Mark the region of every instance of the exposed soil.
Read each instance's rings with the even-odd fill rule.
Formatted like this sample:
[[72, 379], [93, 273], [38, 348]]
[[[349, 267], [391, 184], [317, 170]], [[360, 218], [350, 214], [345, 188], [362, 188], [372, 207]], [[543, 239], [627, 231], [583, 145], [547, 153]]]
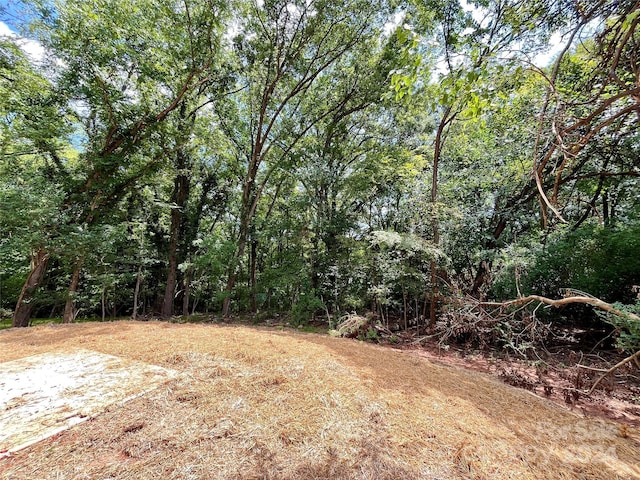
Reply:
[[296, 479], [328, 478], [361, 479], [625, 479], [640, 478], [640, 428], [632, 422], [622, 423], [585, 414], [578, 405], [565, 406], [504, 383], [492, 375], [429, 359], [424, 351], [400, 351], [352, 340], [262, 328], [147, 322], [119, 322], [48, 326], [0, 331], [0, 361], [8, 361], [48, 352], [64, 352], [80, 348], [173, 369], [180, 375], [152, 391], [123, 405], [114, 405], [98, 417], [0, 460], [1, 479], [70, 479], [99, 478], [122, 479], [238, 479], [261, 478]]
[[608, 352], [604, 355], [586, 355], [572, 351], [562, 350], [556, 353], [547, 352], [536, 360], [526, 360], [519, 357], [504, 355], [488, 355], [482, 352], [470, 352], [462, 348], [449, 348], [445, 350], [434, 341], [426, 343], [419, 347], [411, 346], [398, 347], [403, 350], [434, 362], [473, 370], [493, 375], [507, 384], [527, 390], [578, 413], [608, 419], [631, 426], [640, 427], [640, 380], [638, 368], [632, 363], [607, 376], [593, 393], [588, 394], [589, 388], [605, 371], [625, 356], [614, 352]]

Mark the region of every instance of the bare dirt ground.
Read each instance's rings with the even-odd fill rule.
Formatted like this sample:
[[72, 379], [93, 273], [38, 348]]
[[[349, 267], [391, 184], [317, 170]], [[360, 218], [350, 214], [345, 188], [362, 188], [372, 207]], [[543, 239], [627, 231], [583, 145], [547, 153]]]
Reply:
[[486, 374], [432, 362], [411, 353], [326, 336], [243, 327], [145, 322], [119, 322], [40, 327], [0, 331], [0, 358], [2, 362], [49, 352], [65, 352], [80, 348], [169, 368], [180, 374], [158, 388], [123, 405], [114, 405], [98, 417], [0, 460], [0, 479], [302, 479], [325, 478], [356, 479], [640, 479], [640, 430], [635, 426], [585, 415], [506, 384]]
[[607, 351], [606, 360], [600, 355], [586, 356], [567, 349], [559, 353], [545, 355], [543, 360], [533, 361], [507, 355], [493, 356], [459, 347], [451, 348], [445, 351], [433, 340], [418, 347], [402, 344], [400, 348], [420, 357], [425, 358], [433, 362], [491, 374], [508, 384], [525, 389], [578, 413], [613, 420], [624, 425], [640, 427], [640, 379], [637, 375], [638, 368], [633, 362], [604, 377], [599, 386], [593, 393], [587, 394], [590, 387], [606, 370], [627, 356], [623, 353]]

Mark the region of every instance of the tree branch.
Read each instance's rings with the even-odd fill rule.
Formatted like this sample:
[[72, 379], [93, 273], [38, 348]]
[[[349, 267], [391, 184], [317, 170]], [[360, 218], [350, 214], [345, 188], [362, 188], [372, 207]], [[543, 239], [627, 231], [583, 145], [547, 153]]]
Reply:
[[[505, 302], [481, 302], [477, 306], [501, 307], [510, 307], [522, 305], [534, 302], [540, 302], [555, 307], [559, 307], [574, 303], [589, 304], [602, 310], [620, 317], [627, 317], [640, 322], [640, 316], [629, 312], [624, 312], [617, 309], [612, 305], [597, 298], [588, 296], [570, 296], [556, 300], [537, 295], [529, 295], [529, 296]], [[587, 393], [591, 394], [602, 381], [606, 377], [619, 368], [632, 361], [638, 361], [640, 358], [640, 351], [638, 351], [619, 362], [615, 365], [606, 371], [596, 380]]]

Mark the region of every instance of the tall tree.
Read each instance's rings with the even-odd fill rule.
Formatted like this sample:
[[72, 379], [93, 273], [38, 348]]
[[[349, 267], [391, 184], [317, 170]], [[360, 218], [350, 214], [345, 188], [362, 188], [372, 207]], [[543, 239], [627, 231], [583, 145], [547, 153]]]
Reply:
[[378, 38], [386, 17], [383, 3], [358, 0], [273, 1], [259, 2], [253, 0], [240, 26], [245, 35], [239, 35], [235, 42], [243, 69], [241, 82], [247, 85], [234, 101], [240, 106], [239, 118], [231, 125], [221, 118], [230, 137], [236, 139], [240, 153], [246, 163], [243, 179], [235, 260], [230, 268], [226, 289], [223, 314], [229, 315], [231, 294], [236, 283], [239, 265], [244, 256], [256, 210], [262, 194], [273, 172], [278, 169], [301, 139], [305, 137], [315, 124], [337, 111], [348, 102], [353, 93], [324, 90], [324, 101], [311, 107], [303, 101], [306, 96], [321, 97], [317, 90], [332, 84], [319, 80], [335, 75], [339, 70], [353, 64], [352, 57], [358, 45]]
[[[56, 2], [52, 7], [48, 2], [41, 5], [34, 25], [39, 38], [52, 56], [50, 76], [56, 79], [57, 88], [74, 107], [78, 125], [83, 129], [84, 150], [82, 171], [70, 179], [64, 206], [70, 222], [80, 225], [97, 222], [101, 211], [115, 205], [138, 180], [150, 171], [156, 169], [161, 161], [161, 146], [160, 126], [185, 101], [212, 78], [213, 59], [218, 53], [221, 38], [224, 32], [223, 23], [227, 3], [212, 1], [177, 1], [169, 3], [149, 0], [133, 4], [122, 1], [106, 1]], [[73, 268], [69, 298], [71, 304], [78, 285], [78, 277], [82, 262], [79, 258]], [[18, 302], [13, 324], [24, 325], [29, 320]], [[68, 304], [66, 320], [70, 319], [74, 308]]]
[[[33, 306], [33, 298], [38, 286], [42, 282], [50, 256], [49, 249], [52, 245], [51, 230], [58, 220], [51, 209], [59, 208], [62, 200], [58, 194], [53, 194], [50, 187], [64, 188], [69, 166], [63, 164], [62, 156], [74, 157], [75, 153], [70, 147], [68, 137], [71, 131], [70, 116], [67, 106], [50, 81], [32, 65], [16, 43], [15, 39], [0, 39], [0, 174], [3, 179], [3, 199], [1, 209], [5, 239], [19, 240], [26, 244], [31, 267], [20, 293], [13, 320], [13, 326], [27, 326]], [[38, 191], [45, 197], [39, 200]], [[22, 183], [23, 188], [15, 188]]]
[[[435, 31], [441, 50], [434, 52], [438, 62], [437, 85], [430, 86], [433, 103], [432, 108], [438, 118], [434, 134], [431, 176], [431, 235], [433, 243], [438, 246], [440, 242], [440, 232], [438, 216], [438, 187], [444, 142], [453, 123], [460, 119], [476, 116], [491, 100], [493, 85], [497, 75], [503, 75], [521, 64], [526, 50], [538, 49], [556, 23], [562, 20], [554, 2], [542, 0], [533, 2], [518, 0], [500, 0], [469, 2], [466, 7], [457, 1], [444, 1], [436, 17], [440, 26]], [[435, 327], [439, 298], [439, 273], [436, 263], [431, 264], [429, 325]], [[420, 20], [425, 17], [419, 4], [417, 20], [420, 27]], [[425, 19], [432, 23], [433, 17], [429, 14]]]
[[[596, 211], [595, 202], [600, 201], [607, 206], [607, 183], [637, 175], [637, 167], [629, 158], [629, 147], [637, 130], [634, 124], [638, 114], [636, 69], [634, 44], [637, 40], [638, 2], [610, 2], [605, 0], [593, 3], [557, 4], [556, 14], [561, 24], [550, 22], [550, 26], [563, 33], [563, 41], [560, 52], [551, 66], [542, 69], [529, 63], [530, 75], [539, 76], [537, 80], [529, 79], [523, 89], [515, 92], [514, 101], [523, 105], [528, 97], [529, 104], [523, 118], [530, 115], [536, 117], [536, 125], [522, 150], [531, 156], [531, 179], [503, 197], [494, 213], [485, 249], [494, 250], [517, 210], [528, 209], [532, 200], [539, 200], [542, 228], [553, 228], [557, 222], [573, 221], [574, 230]], [[489, 276], [491, 263], [485, 256], [477, 269], [472, 291], [476, 296]], [[588, 200], [575, 195], [587, 188]], [[576, 208], [575, 199], [588, 208]], [[595, 180], [593, 192], [586, 185]], [[539, 92], [541, 83], [547, 92]]]

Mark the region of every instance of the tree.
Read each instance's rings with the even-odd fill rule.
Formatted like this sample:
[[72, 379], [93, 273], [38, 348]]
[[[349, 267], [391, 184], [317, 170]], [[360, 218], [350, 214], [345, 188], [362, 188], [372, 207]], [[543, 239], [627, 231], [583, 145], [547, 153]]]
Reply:
[[[610, 198], [620, 185], [625, 191], [638, 175], [633, 146], [637, 133], [633, 120], [638, 111], [633, 84], [621, 81], [633, 77], [635, 51], [628, 45], [637, 34], [635, 21], [638, 5], [634, 2], [613, 2], [601, 1], [584, 8], [579, 4], [567, 7], [562, 17], [567, 22], [558, 26], [567, 39], [555, 62], [545, 70], [531, 65], [524, 89], [519, 90], [514, 100], [520, 103], [530, 96], [528, 111], [523, 113], [523, 117], [536, 115], [537, 123], [526, 148], [532, 159], [532, 178], [501, 200], [503, 207], [495, 209], [491, 236], [486, 245], [487, 250], [495, 250], [498, 241], [514, 218], [513, 212], [531, 210], [531, 200], [539, 199], [542, 229], [553, 229], [557, 222], [572, 222], [575, 230], [592, 215], [599, 215], [608, 222], [612, 212]], [[478, 268], [472, 291], [477, 295], [489, 275], [490, 261], [486, 256]], [[621, 203], [633, 208], [633, 202], [624, 202], [625, 194], [620, 197]], [[547, 93], [539, 93], [542, 81]]]
[[53, 210], [63, 201], [54, 189], [63, 185], [65, 168], [59, 155], [63, 152], [73, 159], [76, 153], [69, 146], [67, 136], [71, 131], [68, 110], [52, 84], [30, 64], [29, 60], [12, 39], [0, 39], [0, 165], [3, 181], [2, 223], [7, 243], [20, 242], [27, 245], [27, 252], [32, 266], [20, 293], [13, 320], [13, 326], [27, 326], [33, 305], [33, 297], [44, 276], [50, 255], [48, 251], [52, 240], [51, 235], [47, 233], [59, 220]]
[[[220, 122], [230, 138], [236, 143], [238, 154], [246, 163], [242, 184], [236, 254], [228, 276], [223, 312], [226, 317], [230, 311], [231, 293], [236, 283], [239, 264], [242, 260], [250, 237], [252, 223], [263, 192], [273, 173], [284, 165], [294, 148], [316, 124], [344, 107], [353, 95], [353, 91], [331, 90], [333, 84], [330, 79], [339, 75], [340, 70], [352, 68], [359, 44], [377, 40], [385, 18], [383, 3], [351, 0], [337, 2], [318, 0], [314, 2], [296, 1], [284, 1], [252, 2], [246, 16], [241, 21], [240, 30], [248, 33], [236, 37], [235, 43], [240, 63], [243, 68], [240, 82], [246, 86], [235, 99], [237, 116], [231, 125], [226, 118], [219, 117]], [[316, 105], [310, 105], [302, 100], [308, 96], [325, 99]]]
[[[61, 314], [70, 322], [78, 315], [159, 312], [162, 316], [221, 308], [225, 316], [235, 309], [291, 311], [294, 321], [369, 307], [404, 326], [428, 318], [432, 327], [446, 293], [472, 294], [478, 301], [511, 293], [552, 295], [562, 282], [603, 287], [596, 293], [607, 301], [623, 298], [636, 277], [635, 261], [603, 262], [605, 251], [631, 252], [640, 206], [636, 193], [638, 173], [637, 1], [570, 2], [551, 0], [438, 0], [399, 5], [359, 0], [274, 0], [221, 3], [211, 0], [142, 1], [132, 5], [122, 0], [35, 2], [26, 28], [41, 41], [48, 61], [33, 65], [10, 38], [0, 41], [0, 271], [17, 303], [15, 325], [27, 325], [31, 312]], [[539, 66], [531, 59], [555, 31], [565, 34], [562, 50], [552, 66]], [[51, 295], [36, 295], [41, 284]], [[567, 276], [561, 262], [573, 267]]]
[[[170, 214], [167, 279], [161, 312], [163, 317], [170, 317], [173, 313], [179, 274], [182, 273], [182, 315], [188, 315], [191, 270], [189, 266], [194, 249], [192, 244], [197, 240], [199, 228], [205, 214], [205, 208], [209, 208], [211, 213], [218, 214], [227, 207], [224, 189], [219, 177], [227, 167], [224, 160], [224, 149], [221, 143], [215, 143], [219, 137], [219, 132], [209, 130], [211, 114], [202, 116], [202, 107], [209, 101], [205, 99], [188, 111], [186, 104], [181, 107], [180, 113], [176, 119], [176, 128], [173, 136], [177, 145], [167, 153], [173, 157], [173, 186], [169, 203], [170, 207]], [[225, 87], [227, 78], [223, 78], [212, 88], [208, 89], [206, 93], [214, 97], [225, 93], [220, 90]]]
[[[76, 125], [83, 128], [84, 149], [81, 170], [68, 178], [67, 194], [62, 206], [70, 222], [80, 225], [95, 223], [109, 206], [115, 206], [138, 180], [158, 167], [162, 159], [160, 125], [192, 95], [216, 77], [211, 70], [224, 31], [222, 25], [226, 4], [210, 1], [165, 3], [149, 0], [132, 5], [128, 2], [57, 2], [53, 11], [48, 3], [40, 6], [35, 26], [38, 37], [54, 58], [49, 75], [56, 80], [57, 88], [68, 103], [75, 106]], [[77, 286], [82, 260], [78, 259], [73, 268], [66, 319], [71, 320], [73, 310], [72, 301]], [[24, 325], [28, 321], [28, 314], [21, 308], [22, 300], [15, 309], [14, 324]], [[29, 277], [34, 289], [40, 283], [34, 279], [35, 267]], [[38, 258], [47, 259], [49, 254], [44, 251]], [[60, 160], [59, 167], [64, 167], [64, 159]]]

